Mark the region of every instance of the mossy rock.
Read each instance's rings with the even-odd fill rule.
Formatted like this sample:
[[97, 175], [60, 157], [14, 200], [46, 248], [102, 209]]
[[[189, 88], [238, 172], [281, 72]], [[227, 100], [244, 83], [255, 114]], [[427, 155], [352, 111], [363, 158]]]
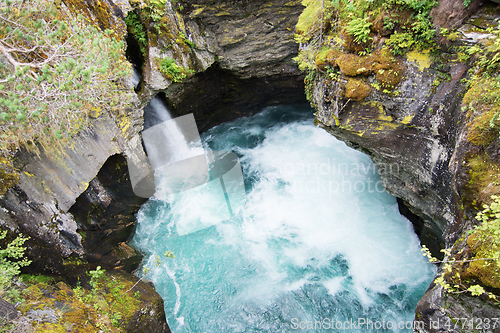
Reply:
[[482, 146], [487, 146], [491, 144], [499, 134], [500, 119], [497, 118], [492, 124], [492, 120], [500, 111], [500, 103], [498, 103], [498, 89], [494, 80], [490, 78], [480, 78], [473, 81], [470, 88], [466, 93], [463, 100], [463, 105], [468, 107], [469, 112], [467, 117], [469, 121], [468, 126], [469, 131], [467, 137], [468, 140], [475, 145]]
[[389, 36], [393, 31], [394, 30], [390, 29], [384, 27], [385, 21], [386, 18], [390, 18], [389, 14], [385, 12], [381, 12], [380, 14], [373, 18], [371, 27], [370, 27], [372, 31], [373, 31], [381, 36]]
[[354, 37], [349, 34], [348, 32], [344, 31], [340, 32], [340, 37], [343, 41], [343, 45], [345, 49], [349, 52], [358, 53], [364, 51], [365, 51], [368, 46], [368, 42], [366, 43], [356, 42], [354, 41]]
[[337, 59], [336, 63], [340, 68], [341, 72], [347, 76], [368, 75], [372, 73], [375, 65], [374, 61], [374, 57], [370, 55], [362, 57], [355, 54], [341, 54]]
[[393, 89], [401, 81], [403, 74], [404, 68], [400, 62], [400, 61], [396, 59], [388, 49], [384, 48], [373, 53], [374, 63], [374, 69], [376, 76], [377, 80], [382, 87], [388, 89]]
[[363, 81], [358, 79], [350, 78], [349, 78], [346, 84], [345, 89], [345, 97], [352, 100], [356, 101], [360, 101], [364, 99], [369, 95], [371, 91], [371, 87]]
[[308, 40], [309, 40], [313, 30], [317, 30], [321, 27], [320, 20], [322, 16], [322, 1], [318, 0], [303, 0], [303, 5], [306, 7], [300, 16], [296, 25], [296, 33], [303, 36]]
[[500, 165], [492, 160], [490, 158], [485, 152], [468, 157], [466, 160], [466, 165], [469, 169], [468, 174], [470, 180], [467, 185], [467, 189], [469, 200], [474, 200], [478, 206], [489, 202], [491, 195], [497, 195], [500, 191]]
[[316, 67], [322, 70], [325, 70], [327, 66], [331, 68], [336, 67], [337, 65], [337, 58], [341, 56], [343, 52], [337, 49], [324, 48], [326, 49], [322, 49], [316, 56], [315, 59], [315, 63]]
[[19, 182], [20, 176], [18, 170], [14, 169], [10, 161], [5, 158], [0, 156], [0, 195], [5, 194], [7, 190], [15, 185]]
[[[490, 260], [478, 260], [470, 262], [470, 263], [465, 273], [464, 278], [478, 278], [484, 286], [500, 289], [500, 278], [498, 262]], [[492, 238], [492, 236], [483, 231], [476, 231], [467, 238], [467, 243], [471, 249], [475, 254], [475, 258], [490, 258], [493, 253], [500, 252], [500, 248], [497, 243]]]
[[469, 125], [469, 131], [467, 135], [467, 140], [476, 145], [482, 145], [486, 146], [493, 142], [493, 140], [497, 137], [498, 133], [498, 128], [490, 126], [490, 122], [495, 114], [496, 114], [496, 110], [489, 110], [476, 117]]
[[100, 0], [89, 1], [81, 0], [63, 0], [66, 6], [73, 12], [77, 14], [82, 14], [93, 23], [99, 26], [103, 30], [107, 29], [112, 30], [117, 38], [122, 38], [127, 33], [127, 28], [120, 16], [121, 10], [111, 2]]
[[[100, 331], [109, 332], [169, 332], [163, 312], [163, 302], [152, 286], [142, 282], [136, 284], [137, 278], [127, 274], [115, 271], [106, 271], [96, 288], [85, 289], [81, 287], [72, 288], [64, 282], [36, 283], [23, 290], [22, 294], [25, 300], [18, 307], [22, 315], [30, 320], [36, 332], [96, 332]], [[44, 312], [57, 314], [51, 318], [36, 315]]]

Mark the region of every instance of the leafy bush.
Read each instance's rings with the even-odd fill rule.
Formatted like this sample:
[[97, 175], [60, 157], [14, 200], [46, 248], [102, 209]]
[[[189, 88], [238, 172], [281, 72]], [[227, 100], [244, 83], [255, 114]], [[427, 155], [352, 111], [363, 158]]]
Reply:
[[438, 4], [438, 0], [390, 0], [386, 3], [394, 5], [401, 5], [410, 9], [425, 16], [429, 15], [430, 11]]
[[478, 213], [476, 218], [483, 223], [473, 229], [468, 239], [468, 243], [472, 250], [475, 254], [475, 258], [488, 258], [489, 260], [481, 260], [472, 262], [467, 270], [477, 277], [485, 285], [496, 288], [500, 288], [500, 196], [494, 195], [490, 198], [494, 201], [489, 205], [483, 205], [483, 210]]
[[134, 11], [130, 11], [127, 15], [125, 21], [130, 31], [136, 38], [140, 48], [142, 54], [144, 54], [146, 50], [147, 40], [147, 36], [146, 31], [138, 15]]
[[[483, 286], [477, 283], [477, 278], [485, 286], [492, 287], [498, 290], [500, 286], [500, 217], [500, 196], [494, 195], [490, 198], [494, 201], [489, 205], [484, 205], [483, 210], [478, 213], [476, 218], [483, 223], [470, 231], [467, 243], [474, 254], [474, 258], [469, 260], [456, 260], [451, 253], [451, 249], [442, 250], [447, 258], [445, 261], [439, 261], [431, 255], [428, 247], [422, 246], [422, 251], [429, 261], [435, 263], [442, 263], [441, 270], [441, 274], [437, 276], [434, 282], [450, 293], [461, 293], [468, 292], [473, 296], [486, 296], [496, 304], [500, 306], [499, 297], [495, 294], [486, 290]], [[464, 253], [463, 248], [458, 254]], [[465, 263], [465, 271], [463, 269]]]
[[362, 42], [364, 43], [372, 37], [369, 37], [370, 31], [371, 33], [370, 26], [373, 24], [370, 22], [368, 22], [368, 17], [363, 17], [365, 18], [355, 18], [350, 21], [347, 26], [347, 30], [349, 34], [350, 34], [355, 37], [354, 38], [355, 42]]
[[131, 67], [124, 57], [124, 44], [112, 38], [112, 31], [102, 32], [87, 22], [81, 17], [73, 17], [63, 4], [58, 7], [53, 2], [29, 0], [2, 0], [0, 4], [0, 52], [2, 56], [0, 60], [0, 149], [4, 150], [13, 149], [21, 145], [29, 146], [36, 140], [45, 147], [65, 140], [86, 127], [89, 113], [111, 108], [120, 108], [129, 103], [131, 92], [119, 83], [130, 74]]
[[463, 4], [465, 8], [466, 8], [475, 0], [463, 0]]
[[159, 22], [165, 13], [165, 9], [166, 1], [168, 0], [148, 0], [148, 2], [149, 6], [147, 7], [149, 10], [149, 15], [154, 22]]
[[410, 33], [396, 33], [391, 35], [389, 39], [386, 42], [387, 45], [392, 51], [395, 55], [402, 55], [404, 54], [406, 49], [411, 48], [414, 44], [415, 42], [412, 34]]
[[[21, 267], [27, 266], [32, 262], [24, 257], [24, 251], [27, 249], [22, 245], [30, 238], [24, 238], [21, 234], [19, 236], [7, 244], [7, 247], [3, 249], [0, 249], [0, 291], [3, 293], [10, 284], [13, 277], [19, 275]], [[4, 240], [7, 236], [7, 230], [3, 230], [5, 231], [0, 231], [0, 240]]]
[[166, 77], [174, 82], [179, 83], [183, 81], [184, 79], [193, 74], [193, 71], [185, 68], [176, 64], [175, 60], [171, 58], [164, 58], [159, 61], [159, 69], [162, 74]]

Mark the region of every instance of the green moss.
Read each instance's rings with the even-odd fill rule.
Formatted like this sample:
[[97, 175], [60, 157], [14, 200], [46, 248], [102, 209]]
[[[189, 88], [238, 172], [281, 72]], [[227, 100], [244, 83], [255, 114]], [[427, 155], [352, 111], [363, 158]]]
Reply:
[[[495, 223], [494, 225], [490, 225], [484, 230], [479, 230], [472, 233], [468, 238], [467, 243], [474, 254], [474, 259], [486, 258], [490, 258], [500, 252], [500, 245], [498, 241], [491, 236], [492, 235], [497, 234], [500, 229], [500, 223]], [[487, 260], [478, 260], [470, 263], [463, 277], [472, 279], [475, 278], [479, 279], [483, 285], [495, 288], [500, 290], [500, 262]]]
[[485, 76], [479, 76], [472, 79], [470, 83], [470, 87], [466, 93], [463, 100], [464, 110], [468, 110], [468, 140], [476, 145], [488, 146], [499, 134], [500, 122], [498, 115], [500, 114], [500, 84], [497, 79]]
[[376, 79], [382, 87], [388, 89], [392, 89], [401, 81], [403, 74], [403, 67], [399, 61], [395, 58], [394, 58], [389, 50], [385, 48], [374, 52], [374, 58], [375, 62], [374, 69], [376, 75]]
[[44, 283], [46, 284], [54, 281], [54, 278], [49, 276], [43, 275], [35, 275], [27, 274], [23, 274], [19, 276], [21, 277], [21, 279], [26, 283], [31, 284]]
[[491, 160], [486, 153], [480, 153], [469, 157], [466, 161], [466, 165], [468, 168], [469, 181], [467, 185], [467, 200], [476, 202], [478, 204], [486, 203], [492, 195], [500, 193], [500, 165]]
[[370, 55], [362, 57], [354, 54], [343, 54], [337, 58], [337, 63], [343, 74], [348, 75], [346, 76], [368, 75], [372, 73], [374, 68], [374, 56]]
[[316, 68], [318, 68], [325, 71], [326, 67], [333, 67], [337, 66], [337, 58], [342, 55], [341, 51], [337, 49], [328, 47], [323, 47], [318, 53], [315, 58], [315, 62]]
[[474, 255], [475, 260], [469, 263], [463, 278], [475, 279], [479, 279], [484, 286], [500, 289], [500, 197], [496, 195], [491, 195], [492, 202], [483, 206], [483, 210], [477, 214], [476, 218], [483, 223], [474, 228], [467, 240], [467, 243]]
[[361, 80], [352, 78], [349, 78], [345, 87], [345, 97], [352, 100], [356, 101], [360, 101], [364, 99], [370, 94], [371, 90], [370, 86]]
[[[401, 80], [403, 66], [391, 56], [391, 52], [401, 54], [412, 49], [420, 49], [433, 47], [435, 31], [429, 19], [430, 10], [438, 3], [433, 0], [415, 1], [411, 0], [371, 1], [362, 0], [358, 1], [340, 0], [304, 0], [302, 4], [306, 6], [298, 21], [296, 32], [296, 40], [303, 44], [300, 53], [295, 59], [298, 63], [301, 70], [318, 70], [322, 72], [328, 67], [339, 66], [342, 73], [347, 76], [370, 75], [375, 74], [379, 85], [386, 91], [394, 88]], [[387, 44], [391, 47], [380, 50], [381, 40], [390, 35]], [[337, 50], [328, 54], [329, 50], [336, 50], [344, 49], [344, 53], [340, 55]]]
[[496, 113], [496, 110], [488, 110], [483, 113], [475, 118], [472, 122], [468, 124], [469, 130], [467, 135], [467, 139], [471, 142], [476, 145], [489, 145], [497, 137], [498, 133], [498, 129], [489, 125]]
[[42, 320], [33, 323], [36, 332], [95, 332], [99, 331], [112, 332], [126, 332], [127, 324], [137, 312], [151, 301], [147, 295], [143, 296], [137, 289], [132, 289], [134, 281], [119, 273], [112, 273], [104, 272], [95, 288], [87, 289], [80, 287], [72, 288], [63, 282], [56, 282], [51, 278], [31, 277], [25, 279], [26, 283], [32, 284], [21, 292], [25, 301], [18, 307], [23, 315], [27, 315], [31, 310], [43, 310], [55, 312], [57, 320], [53, 322]]
[[303, 0], [302, 3], [306, 7], [300, 16], [298, 22], [296, 26], [296, 34], [303, 37], [302, 41], [305, 42], [309, 41], [312, 34], [315, 30], [319, 30], [321, 26], [320, 19], [323, 14], [322, 9], [322, 1], [318, 0]]
[[193, 71], [188, 68], [185, 68], [176, 64], [175, 60], [171, 58], [166, 58], [159, 60], [158, 66], [160, 71], [165, 77], [174, 82], [179, 83], [189, 76], [193, 74]]
[[7, 190], [15, 185], [19, 182], [20, 176], [19, 171], [13, 168], [11, 161], [9, 159], [0, 156], [0, 195], [5, 194]]
[[103, 30], [109, 29], [114, 31], [120, 38], [125, 35], [126, 31], [125, 25], [120, 24], [121, 20], [115, 21], [113, 10], [107, 1], [99, 0], [95, 0], [91, 2], [80, 0], [64, 0], [64, 2], [69, 9], [78, 14], [82, 14], [89, 20], [100, 27]]

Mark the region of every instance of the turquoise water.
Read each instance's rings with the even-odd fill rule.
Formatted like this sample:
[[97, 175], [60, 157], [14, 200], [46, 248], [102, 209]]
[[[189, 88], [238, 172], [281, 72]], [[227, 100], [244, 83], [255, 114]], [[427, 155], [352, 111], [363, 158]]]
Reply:
[[[418, 240], [409, 221], [399, 214], [396, 199], [384, 191], [377, 171], [369, 159], [313, 125], [313, 115], [308, 107], [279, 106], [266, 109], [257, 115], [217, 126], [203, 135], [205, 148], [235, 152], [240, 158], [245, 181], [246, 204], [234, 217], [221, 221], [216, 209], [224, 205], [211, 189], [202, 187], [176, 195], [157, 195], [144, 204], [137, 215], [138, 225], [132, 244], [146, 254], [144, 262], [157, 291], [164, 299], [168, 324], [174, 333], [189, 332], [409, 332], [416, 305], [431, 281], [436, 269], [421, 256]], [[180, 235], [177, 228], [193, 221], [207, 227], [197, 231]], [[168, 250], [177, 255], [173, 259], [162, 256]]]

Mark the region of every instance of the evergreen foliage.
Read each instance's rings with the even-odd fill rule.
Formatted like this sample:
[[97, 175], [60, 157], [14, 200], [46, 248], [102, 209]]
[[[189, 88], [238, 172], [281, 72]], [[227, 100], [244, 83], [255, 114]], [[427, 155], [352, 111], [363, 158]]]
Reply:
[[63, 5], [57, 6], [54, 2], [29, 0], [0, 0], [0, 150], [10, 150], [23, 145], [33, 148], [32, 144], [36, 141], [46, 147], [66, 140], [86, 127], [89, 113], [98, 113], [106, 109], [123, 108], [130, 100], [130, 91], [122, 86], [122, 80], [130, 75], [130, 64], [124, 59], [124, 44], [114, 39], [110, 30], [102, 32], [80, 16], [75, 18]]

